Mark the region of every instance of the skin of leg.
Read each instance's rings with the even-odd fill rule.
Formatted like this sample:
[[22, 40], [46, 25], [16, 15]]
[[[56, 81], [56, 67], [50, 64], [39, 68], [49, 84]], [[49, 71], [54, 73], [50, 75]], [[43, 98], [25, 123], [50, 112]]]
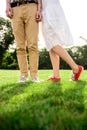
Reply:
[[51, 49], [58, 55], [70, 66], [74, 73], [77, 73], [78, 71], [78, 66], [74, 61], [70, 55], [68, 53], [62, 46], [58, 45], [57, 45]]
[[59, 77], [60, 77], [59, 69], [60, 65], [60, 59], [58, 55], [52, 50], [50, 50], [49, 53], [52, 65], [53, 69], [53, 73], [54, 77], [58, 78]]

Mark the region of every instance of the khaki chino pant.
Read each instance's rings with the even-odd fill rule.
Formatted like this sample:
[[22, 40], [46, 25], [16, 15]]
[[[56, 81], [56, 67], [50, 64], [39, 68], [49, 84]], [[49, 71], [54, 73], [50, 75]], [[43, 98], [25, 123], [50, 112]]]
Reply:
[[21, 72], [21, 76], [26, 76], [27, 78], [28, 74], [28, 65], [26, 51], [26, 42], [24, 41], [27, 41], [27, 45], [29, 52], [29, 57], [30, 69], [30, 73], [32, 80], [35, 77], [37, 77], [38, 69], [38, 24], [35, 20], [35, 17], [37, 8], [37, 4], [33, 3], [29, 4], [30, 3], [22, 5], [21, 6], [17, 6], [13, 8], [13, 16], [11, 20], [12, 21], [13, 31], [15, 37], [16, 43], [17, 55], [19, 67]]

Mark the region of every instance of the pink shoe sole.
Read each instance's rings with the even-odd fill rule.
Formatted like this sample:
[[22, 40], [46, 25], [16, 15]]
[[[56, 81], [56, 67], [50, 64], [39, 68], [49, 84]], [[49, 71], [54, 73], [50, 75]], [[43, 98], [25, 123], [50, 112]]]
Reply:
[[54, 77], [50, 77], [49, 79], [48, 77], [48, 80], [53, 81], [60, 81], [61, 80], [60, 76], [59, 78]]

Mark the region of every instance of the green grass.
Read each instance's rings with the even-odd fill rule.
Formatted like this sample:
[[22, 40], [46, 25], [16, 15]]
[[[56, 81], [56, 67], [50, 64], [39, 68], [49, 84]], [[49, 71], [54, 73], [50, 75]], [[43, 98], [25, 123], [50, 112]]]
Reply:
[[62, 80], [59, 82], [46, 81], [47, 77], [51, 75], [52, 75], [52, 70], [39, 70], [39, 76], [42, 81], [41, 83], [32, 83], [30, 78], [29, 77], [29, 82], [25, 83], [19, 84], [16, 83], [19, 77], [19, 71], [13, 70], [0, 70], [0, 130], [87, 130], [87, 70], [84, 70], [79, 81], [75, 82], [76, 81], [69, 81], [69, 79], [71, 75], [71, 71], [69, 70], [62, 70], [60, 71]]

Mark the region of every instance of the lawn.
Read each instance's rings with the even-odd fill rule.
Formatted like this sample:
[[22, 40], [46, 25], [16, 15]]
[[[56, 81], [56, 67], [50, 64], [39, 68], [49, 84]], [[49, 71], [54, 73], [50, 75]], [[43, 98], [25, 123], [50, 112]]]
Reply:
[[41, 82], [39, 83], [32, 83], [30, 78], [29, 76], [29, 81], [25, 83], [19, 83], [21, 84], [16, 83], [19, 77], [19, 71], [17, 70], [0, 70], [0, 130], [87, 130], [87, 70], [84, 70], [79, 81], [70, 81], [69, 79], [71, 75], [71, 71], [69, 70], [62, 70], [60, 71], [61, 75], [61, 81], [57, 82], [48, 81], [46, 80], [48, 76], [52, 75], [52, 70], [39, 70], [39, 75]]

